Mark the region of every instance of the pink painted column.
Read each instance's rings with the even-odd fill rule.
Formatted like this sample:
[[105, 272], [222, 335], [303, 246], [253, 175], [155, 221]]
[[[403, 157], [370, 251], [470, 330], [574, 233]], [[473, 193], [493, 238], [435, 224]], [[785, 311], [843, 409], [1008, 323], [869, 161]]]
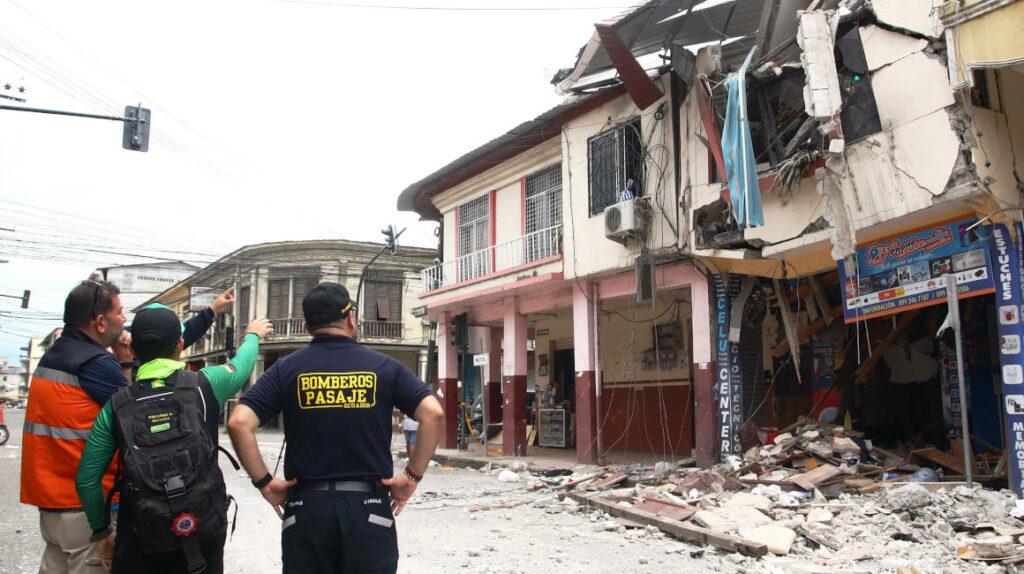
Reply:
[[486, 382], [485, 399], [489, 422], [495, 422], [502, 419], [501, 380], [501, 369], [503, 329], [499, 327], [490, 328], [488, 375]]
[[458, 400], [458, 361], [456, 348], [451, 345], [450, 321], [452, 313], [441, 313], [438, 319], [437, 343], [438, 361], [438, 398], [445, 412], [445, 420], [439, 444], [440, 448], [457, 448]]
[[504, 366], [502, 390], [503, 406], [502, 412], [503, 430], [502, 448], [505, 456], [526, 455], [526, 408], [527, 364], [527, 321], [524, 315], [519, 314], [515, 298], [506, 299], [504, 319]]
[[690, 284], [691, 293], [692, 325], [693, 367], [695, 443], [695, 456], [698, 467], [708, 468], [718, 460], [715, 453], [716, 446], [717, 427], [714, 385], [715, 381], [715, 365], [712, 360], [711, 326], [712, 322], [709, 290], [707, 278], [699, 273], [693, 273]]
[[573, 324], [575, 375], [575, 416], [577, 461], [581, 463], [595, 463], [600, 453], [597, 450], [597, 420], [599, 409], [597, 404], [596, 387], [597, 357], [595, 353], [595, 304], [599, 305], [596, 294], [596, 286], [591, 282], [579, 282], [573, 290]]

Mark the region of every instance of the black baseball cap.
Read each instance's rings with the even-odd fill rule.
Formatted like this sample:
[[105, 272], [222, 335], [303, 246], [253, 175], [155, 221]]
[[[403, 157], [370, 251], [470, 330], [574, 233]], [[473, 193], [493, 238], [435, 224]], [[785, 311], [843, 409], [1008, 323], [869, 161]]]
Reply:
[[302, 304], [305, 321], [310, 328], [322, 326], [346, 317], [354, 307], [354, 303], [349, 296], [347, 289], [338, 283], [325, 282], [314, 286], [305, 296]]
[[132, 349], [141, 362], [146, 362], [155, 358], [169, 358], [173, 352], [183, 333], [183, 327], [179, 319], [172, 309], [158, 303], [154, 303], [142, 309], [134, 318], [131, 327], [132, 338], [131, 343]]

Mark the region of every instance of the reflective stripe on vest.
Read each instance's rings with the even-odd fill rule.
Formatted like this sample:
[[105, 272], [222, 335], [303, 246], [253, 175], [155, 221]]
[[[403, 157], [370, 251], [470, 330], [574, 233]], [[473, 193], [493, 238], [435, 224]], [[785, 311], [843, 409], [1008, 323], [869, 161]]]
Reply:
[[[101, 408], [85, 391], [74, 374], [51, 368], [38, 367], [32, 377], [22, 439], [21, 502], [42, 508], [53, 509], [72, 509], [82, 507], [74, 485], [79, 463], [93, 423]], [[104, 477], [104, 490], [109, 491], [113, 484], [115, 467], [113, 463]]]
[[90, 429], [78, 429], [55, 427], [30, 421], [25, 421], [24, 426], [24, 432], [58, 439], [73, 440], [87, 440], [90, 433]]

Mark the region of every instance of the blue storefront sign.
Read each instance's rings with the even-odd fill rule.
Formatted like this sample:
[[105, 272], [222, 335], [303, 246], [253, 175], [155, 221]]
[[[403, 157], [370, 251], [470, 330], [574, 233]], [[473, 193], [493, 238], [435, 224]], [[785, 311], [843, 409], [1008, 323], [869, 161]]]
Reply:
[[995, 293], [1002, 385], [1005, 409], [1004, 418], [1006, 429], [1010, 486], [1018, 496], [1024, 495], [1024, 353], [1021, 346], [1024, 335], [1024, 326], [1021, 321], [1022, 311], [1022, 290], [1021, 265], [1023, 248], [1020, 223], [1014, 223], [1018, 241], [1013, 240], [1006, 225], [997, 223], [990, 226], [989, 246], [991, 251], [992, 269], [995, 281]]
[[925, 306], [945, 303], [946, 293], [942, 276], [951, 273], [956, 275], [960, 298], [992, 293], [993, 287], [985, 242], [980, 228], [968, 229], [978, 220], [971, 218], [939, 225], [901, 236], [869, 243], [858, 248], [856, 256], [856, 268], [849, 268], [841, 261], [839, 267], [844, 293], [844, 316], [847, 323], [869, 318], [887, 315]]
[[717, 274], [712, 277], [715, 288], [715, 316], [717, 377], [718, 431], [720, 454], [723, 460], [728, 454], [741, 454], [742, 444], [737, 434], [742, 417], [742, 382], [739, 344], [728, 341], [731, 304], [740, 290], [741, 282], [740, 277], [733, 275], [728, 280]]

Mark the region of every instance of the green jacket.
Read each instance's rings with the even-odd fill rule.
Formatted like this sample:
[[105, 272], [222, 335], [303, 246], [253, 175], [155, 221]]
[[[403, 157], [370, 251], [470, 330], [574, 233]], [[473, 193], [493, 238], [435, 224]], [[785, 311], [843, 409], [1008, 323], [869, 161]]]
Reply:
[[[76, 478], [76, 489], [91, 527], [96, 531], [106, 527], [110, 521], [106, 508], [102, 482], [103, 476], [118, 448], [114, 434], [112, 407], [109, 400], [95, 419], [82, 455]], [[225, 365], [210, 366], [201, 370], [211, 385], [217, 401], [221, 405], [241, 389], [249, 378], [258, 355], [259, 339], [256, 334], [247, 334], [234, 357]], [[137, 375], [137, 380], [148, 380], [153, 387], [161, 387], [165, 384], [163, 380], [186, 367], [185, 363], [171, 359], [155, 359], [140, 366]]]

